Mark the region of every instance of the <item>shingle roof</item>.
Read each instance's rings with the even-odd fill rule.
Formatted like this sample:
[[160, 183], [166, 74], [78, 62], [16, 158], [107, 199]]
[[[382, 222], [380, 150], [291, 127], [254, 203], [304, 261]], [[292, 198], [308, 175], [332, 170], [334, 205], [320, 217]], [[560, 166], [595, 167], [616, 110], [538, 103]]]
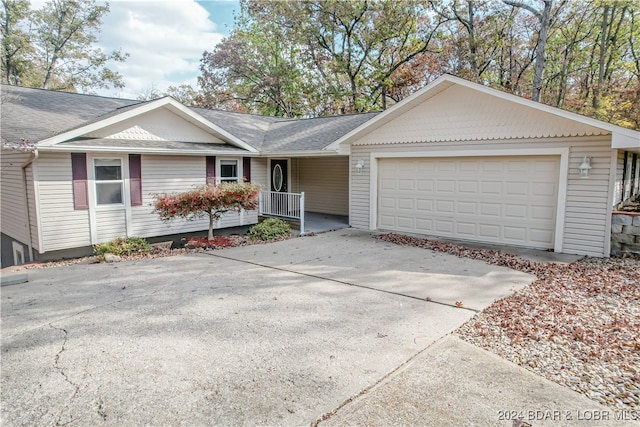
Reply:
[[[2, 117], [1, 136], [3, 145], [19, 143], [22, 139], [32, 142], [37, 142], [70, 130], [116, 115], [143, 104], [143, 101], [113, 98], [2, 85], [2, 100], [1, 111]], [[308, 119], [291, 119], [221, 111], [190, 107], [190, 109], [222, 129], [264, 153], [316, 151], [321, 150], [336, 140], [375, 116], [377, 113], [362, 114]], [[148, 148], [143, 142], [137, 145], [130, 141], [117, 142], [118, 147], [125, 148], [128, 142], [132, 148]], [[115, 147], [114, 142], [94, 141], [96, 147], [111, 144]], [[78, 147], [78, 141], [64, 145]], [[172, 145], [169, 149], [179, 149], [177, 145]]]
[[309, 119], [302, 119], [273, 123], [266, 135], [262, 148], [263, 153], [306, 151], [307, 150], [315, 151], [320, 150], [372, 118], [379, 113], [366, 113], [350, 115], [325, 117]]
[[1, 114], [2, 118], [1, 135], [2, 143], [16, 143], [23, 139], [32, 142], [36, 142], [92, 121], [105, 114], [114, 112], [121, 108], [141, 103], [140, 101], [69, 93], [5, 85], [1, 86]]

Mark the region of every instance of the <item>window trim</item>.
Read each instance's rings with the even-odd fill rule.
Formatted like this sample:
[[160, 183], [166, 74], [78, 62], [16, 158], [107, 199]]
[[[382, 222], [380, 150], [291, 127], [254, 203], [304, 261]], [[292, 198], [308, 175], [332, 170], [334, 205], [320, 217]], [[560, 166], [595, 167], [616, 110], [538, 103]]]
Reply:
[[[94, 197], [94, 201], [96, 209], [122, 208], [126, 206], [126, 198], [125, 193], [126, 189], [125, 182], [126, 176], [125, 178], [124, 162], [122, 158], [118, 157], [113, 157], [102, 156], [92, 158], [92, 168]], [[120, 164], [120, 172], [121, 178], [118, 180], [99, 180], [96, 176], [96, 161], [100, 160], [117, 160]], [[119, 183], [121, 187], [121, 202], [119, 203], [100, 204], [98, 201], [98, 188], [99, 184], [113, 184], [115, 183]]]
[[[21, 265], [27, 263], [25, 256], [24, 250], [24, 246], [16, 241], [12, 241], [12, 248], [14, 265]], [[18, 262], [20, 257], [22, 262]]]
[[[217, 158], [216, 183], [219, 184], [225, 182], [233, 182], [237, 183], [242, 182], [243, 173], [242, 158], [228, 157], [223, 157], [221, 158]], [[230, 162], [234, 162], [236, 167], [236, 177], [222, 177], [222, 164], [229, 164]]]

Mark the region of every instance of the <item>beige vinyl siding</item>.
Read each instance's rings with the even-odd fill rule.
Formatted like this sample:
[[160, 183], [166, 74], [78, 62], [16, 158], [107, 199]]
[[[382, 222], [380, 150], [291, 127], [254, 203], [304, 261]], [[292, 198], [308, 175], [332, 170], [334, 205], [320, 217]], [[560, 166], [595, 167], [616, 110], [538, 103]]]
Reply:
[[299, 158], [298, 183], [299, 191], [305, 192], [305, 211], [339, 215], [349, 215], [349, 193], [348, 189], [349, 181], [349, 157], [331, 157], [329, 158]]
[[[191, 220], [177, 219], [164, 223], [153, 210], [154, 194], [168, 194], [186, 191], [206, 183], [206, 161], [204, 156], [176, 156], [142, 155], [141, 159], [142, 169], [142, 183], [143, 205], [131, 207], [131, 230], [132, 236], [149, 237], [208, 230], [208, 217]], [[219, 227], [230, 227], [247, 224], [257, 223], [257, 212], [245, 212], [243, 217], [234, 212], [228, 214], [220, 220]]]
[[69, 153], [41, 153], [36, 162], [36, 170], [35, 183], [39, 199], [40, 219], [42, 239], [42, 245], [41, 252], [87, 246], [91, 245], [89, 214], [89, 210], [74, 210], [72, 178], [71, 157]]
[[1, 218], [1, 232], [23, 243], [28, 243], [29, 235], [27, 217], [27, 207], [25, 187], [23, 179], [22, 169], [22, 165], [29, 160], [32, 154], [16, 151], [2, 149], [0, 156], [0, 186], [1, 199], [0, 197], [1, 208], [0, 212]]
[[[596, 256], [608, 256], [604, 251], [604, 241], [608, 238], [607, 225], [607, 218], [612, 214], [609, 205], [609, 188], [611, 157], [615, 152], [610, 149], [609, 141], [603, 141], [599, 144], [595, 143], [570, 145], [569, 169], [567, 185], [566, 207], [564, 227], [563, 252]], [[591, 160], [590, 177], [586, 179], [580, 178], [580, 172], [578, 168], [586, 154]]]
[[27, 191], [28, 204], [29, 212], [28, 211], [32, 243], [32, 246], [37, 250], [39, 250], [38, 228], [35, 191], [34, 193], [33, 165], [31, 164], [25, 168]]
[[251, 158], [251, 181], [256, 184], [260, 185], [263, 190], [268, 190], [267, 185], [267, 181], [268, 167], [266, 158]]
[[97, 238], [97, 243], [103, 243], [119, 237], [127, 237], [126, 224], [126, 213], [125, 209], [97, 209], [95, 214]]
[[[583, 137], [555, 139], [485, 141], [365, 145], [366, 137], [351, 146], [351, 163], [364, 159], [365, 165], [362, 174], [351, 174], [351, 210], [350, 225], [357, 228], [369, 228], [370, 220], [370, 190], [371, 154], [386, 153], [402, 158], [402, 152], [409, 153], [424, 152], [432, 155], [440, 151], [449, 153], [458, 152], [462, 155], [469, 150], [543, 149], [569, 148], [570, 154], [565, 207], [565, 218], [556, 219], [564, 222], [563, 252], [599, 256], [605, 256], [605, 245], [607, 218], [611, 211], [607, 205], [609, 190], [609, 169], [611, 162], [611, 157], [615, 152], [610, 149], [610, 140], [606, 137]], [[590, 179], [580, 179], [578, 168], [585, 154], [592, 158], [592, 167]]]

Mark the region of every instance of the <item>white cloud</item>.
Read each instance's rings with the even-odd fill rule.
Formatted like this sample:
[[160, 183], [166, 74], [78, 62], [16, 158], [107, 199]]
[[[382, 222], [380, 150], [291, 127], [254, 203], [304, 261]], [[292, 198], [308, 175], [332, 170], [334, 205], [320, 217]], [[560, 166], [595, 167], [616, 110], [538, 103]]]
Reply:
[[203, 52], [212, 49], [225, 36], [218, 32], [216, 24], [210, 20], [208, 11], [193, 0], [123, 0], [110, 2], [110, 13], [104, 17], [102, 31], [99, 37], [99, 45], [107, 51], [120, 48], [130, 54], [125, 63], [110, 64], [111, 68], [121, 73], [124, 78], [125, 88], [121, 90], [109, 90], [99, 92], [104, 95], [114, 95], [133, 98], [152, 87], [163, 92], [168, 86], [194, 82], [199, 72], [199, 62]]

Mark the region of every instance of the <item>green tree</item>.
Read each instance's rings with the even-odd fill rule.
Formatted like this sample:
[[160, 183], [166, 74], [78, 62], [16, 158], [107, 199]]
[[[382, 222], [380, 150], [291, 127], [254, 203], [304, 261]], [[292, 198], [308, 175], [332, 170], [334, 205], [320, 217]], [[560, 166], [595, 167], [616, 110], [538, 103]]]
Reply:
[[33, 52], [33, 48], [30, 42], [28, 32], [23, 27], [28, 26], [27, 21], [30, 15], [29, 0], [2, 0], [2, 7], [0, 14], [2, 41], [2, 76], [5, 83], [16, 85], [21, 85], [23, 76], [29, 73], [31, 63], [28, 59]]
[[8, 83], [57, 90], [89, 92], [98, 88], [123, 87], [122, 76], [107, 67], [109, 61], [123, 62], [128, 55], [118, 50], [106, 52], [95, 46], [103, 17], [110, 10], [107, 4], [98, 4], [93, 0], [50, 0], [39, 10], [30, 10], [28, 0], [3, 0], [2, 30], [3, 34], [3, 73]]

